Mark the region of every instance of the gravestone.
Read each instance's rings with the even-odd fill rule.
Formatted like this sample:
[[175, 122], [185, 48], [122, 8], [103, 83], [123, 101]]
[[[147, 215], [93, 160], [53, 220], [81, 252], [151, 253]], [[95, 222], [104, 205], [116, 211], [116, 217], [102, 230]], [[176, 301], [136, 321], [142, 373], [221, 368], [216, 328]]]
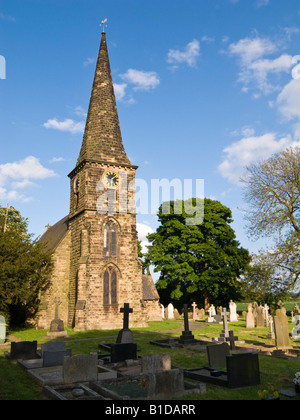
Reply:
[[56, 342], [48, 342], [41, 345], [42, 350], [43, 368], [47, 367], [62, 366], [64, 361], [64, 357], [67, 356], [71, 356], [72, 354], [71, 350], [70, 349], [66, 349], [66, 346], [64, 342], [58, 342], [54, 341]]
[[197, 305], [194, 301], [192, 305], [193, 309], [193, 314], [192, 319], [195, 320], [199, 320], [199, 317], [196, 311]]
[[291, 346], [289, 335], [288, 322], [288, 318], [286, 315], [286, 310], [284, 307], [280, 307], [282, 308], [276, 310], [275, 317], [274, 316], [275, 332], [275, 344], [277, 349], [280, 350], [286, 350], [292, 347]]
[[73, 355], [71, 349], [67, 349], [63, 351], [44, 351], [43, 356], [43, 368], [59, 366], [62, 366], [64, 362], [64, 357]]
[[300, 338], [300, 316], [298, 315], [296, 315], [296, 325], [293, 329], [291, 334], [293, 339], [297, 339], [296, 340]]
[[263, 307], [259, 306], [257, 309], [256, 320], [256, 326], [257, 328], [261, 328], [265, 327], [264, 311]]
[[179, 369], [174, 369], [170, 370], [163, 370], [152, 373], [147, 373], [147, 393], [148, 398], [153, 399], [161, 399], [168, 398], [176, 396], [183, 395], [185, 390], [184, 387], [184, 374], [183, 370]]
[[17, 359], [25, 360], [38, 359], [39, 357], [37, 351], [37, 341], [30, 342], [28, 341], [25, 341], [21, 342], [12, 342], [11, 345], [10, 359], [13, 360], [19, 360]]
[[6, 340], [6, 322], [4, 317], [2, 316], [0, 316], [0, 344], [4, 344]]
[[97, 354], [80, 354], [82, 355], [68, 356], [64, 358], [63, 369], [63, 379], [64, 383], [73, 383], [82, 382], [97, 381], [98, 369], [98, 359]]
[[163, 320], [165, 317], [165, 309], [163, 305], [162, 304], [158, 304], [160, 305], [162, 318]]
[[110, 361], [111, 363], [115, 363], [122, 362], [126, 360], [136, 360], [137, 358], [137, 344], [135, 343], [116, 343], [110, 345], [111, 352], [110, 357]]
[[181, 316], [178, 310], [175, 308], [174, 311], [174, 318], [176, 319], [180, 319], [181, 317]]
[[249, 304], [248, 307], [248, 311], [246, 317], [246, 328], [255, 328], [255, 320], [253, 311], [253, 307], [252, 304]]
[[265, 327], [269, 327], [269, 309], [270, 309], [268, 305], [266, 303], [263, 308], [264, 312], [264, 317]]
[[229, 313], [226, 310], [226, 308], [223, 308], [223, 312], [221, 313], [223, 321], [223, 329], [221, 333], [219, 339], [218, 337], [218, 341], [223, 342], [225, 342], [227, 337], [228, 339], [229, 337], [228, 321], [227, 317]]
[[67, 336], [67, 333], [64, 328], [64, 324], [63, 320], [60, 319], [60, 306], [62, 303], [62, 299], [59, 297], [57, 297], [54, 302], [55, 304], [55, 311], [54, 318], [51, 323], [49, 333], [48, 331], [47, 336], [54, 338]]
[[222, 343], [222, 344], [211, 345], [207, 346], [207, 353], [209, 365], [210, 368], [214, 369], [218, 369], [226, 367], [226, 357], [230, 355], [230, 351], [229, 347], [226, 343]]
[[167, 319], [174, 319], [174, 307], [172, 303], [170, 303], [167, 308], [167, 312], [168, 314]]
[[143, 356], [141, 362], [141, 372], [143, 373], [154, 372], [160, 370], [170, 370], [172, 369], [171, 362], [171, 356], [168, 354], [152, 354], [148, 356]]
[[120, 313], [123, 313], [123, 329], [119, 331], [116, 343], [119, 344], [130, 343], [134, 343], [134, 339], [132, 331], [129, 328], [129, 314], [134, 312], [133, 311], [132, 307], [131, 309], [129, 303], [125, 303], [123, 308], [120, 309]]
[[227, 372], [229, 388], [238, 388], [251, 386], [255, 386], [260, 384], [260, 378], [259, 365], [258, 354], [248, 353], [237, 354], [227, 357]]
[[267, 337], [273, 339], [275, 339], [275, 334], [273, 328], [274, 322], [273, 318], [269, 313], [269, 333]]
[[184, 345], [187, 344], [191, 344], [195, 342], [195, 338], [194, 337], [189, 329], [188, 310], [188, 305], [185, 304], [184, 307], [184, 328], [185, 328], [180, 338], [179, 339], [179, 343]]
[[231, 300], [230, 299], [229, 307], [230, 311], [229, 318], [230, 322], [237, 322], [238, 320], [237, 311], [237, 307], [235, 303]]
[[230, 348], [233, 352], [236, 349], [235, 342], [238, 341], [238, 337], [236, 337], [235, 338], [234, 333], [233, 331], [229, 331], [229, 337], [226, 338], [226, 342], [230, 343]]
[[214, 323], [216, 322], [215, 318], [216, 314], [216, 311], [214, 305], [211, 305], [208, 310], [209, 316], [207, 320], [208, 323]]

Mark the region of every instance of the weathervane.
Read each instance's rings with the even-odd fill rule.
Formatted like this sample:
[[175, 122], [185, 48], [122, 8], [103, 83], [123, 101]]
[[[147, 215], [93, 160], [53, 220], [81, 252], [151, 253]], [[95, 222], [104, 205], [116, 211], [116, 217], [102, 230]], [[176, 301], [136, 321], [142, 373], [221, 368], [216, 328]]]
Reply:
[[107, 19], [106, 19], [102, 21], [100, 27], [102, 24], [103, 28], [103, 32], [105, 32], [105, 27], [106, 27], [108, 26], [104, 24], [107, 22]]

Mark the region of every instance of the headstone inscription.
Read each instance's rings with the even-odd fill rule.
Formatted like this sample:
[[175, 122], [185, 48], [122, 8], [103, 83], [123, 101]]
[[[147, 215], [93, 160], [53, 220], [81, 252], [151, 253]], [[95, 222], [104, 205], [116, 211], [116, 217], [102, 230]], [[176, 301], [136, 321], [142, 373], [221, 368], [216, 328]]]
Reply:
[[129, 303], [125, 303], [123, 308], [120, 309], [120, 313], [123, 313], [123, 327], [124, 328], [119, 331], [116, 343], [119, 344], [130, 343], [134, 343], [134, 339], [132, 331], [129, 328], [129, 314], [134, 312], [133, 311], [132, 307], [131, 309]]
[[275, 317], [274, 316], [275, 332], [275, 344], [277, 349], [280, 350], [286, 350], [292, 347], [291, 346], [289, 335], [288, 322], [288, 318], [286, 315], [286, 309], [282, 306], [281, 308], [276, 310]]

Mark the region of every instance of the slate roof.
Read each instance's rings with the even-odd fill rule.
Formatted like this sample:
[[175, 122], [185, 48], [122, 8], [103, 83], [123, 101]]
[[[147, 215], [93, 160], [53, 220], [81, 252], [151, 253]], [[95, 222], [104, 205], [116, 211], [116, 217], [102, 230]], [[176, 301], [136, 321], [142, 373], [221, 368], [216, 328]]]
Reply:
[[67, 216], [61, 220], [53, 226], [49, 228], [48, 229], [42, 236], [39, 241], [40, 243], [45, 244], [46, 249], [50, 251], [54, 251], [65, 236], [68, 230], [68, 224], [69, 216]]
[[143, 299], [146, 300], [159, 300], [159, 298], [160, 298], [156, 288], [152, 277], [150, 273], [146, 274], [143, 274], [142, 278], [143, 284]]

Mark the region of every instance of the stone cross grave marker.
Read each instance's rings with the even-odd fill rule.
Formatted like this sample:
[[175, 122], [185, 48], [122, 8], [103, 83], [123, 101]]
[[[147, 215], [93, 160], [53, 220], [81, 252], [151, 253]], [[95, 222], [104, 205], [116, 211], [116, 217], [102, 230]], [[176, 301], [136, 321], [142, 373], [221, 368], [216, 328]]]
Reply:
[[58, 297], [54, 300], [55, 306], [55, 314], [54, 319], [60, 319], [60, 307], [62, 303], [62, 299], [59, 297]]
[[199, 320], [199, 316], [197, 315], [196, 310], [197, 305], [194, 301], [192, 305], [193, 309], [193, 320]]
[[120, 313], [123, 313], [123, 329], [120, 330], [117, 338], [117, 342], [115, 342], [119, 344], [128, 343], [134, 343], [133, 333], [132, 332], [129, 328], [129, 314], [134, 312], [132, 308], [130, 308], [130, 303], [125, 303], [123, 308], [120, 309]]
[[179, 342], [182, 344], [189, 344], [195, 342], [195, 341], [194, 337], [189, 329], [188, 310], [188, 305], [186, 304], [185, 303], [183, 312], [184, 314], [184, 330], [180, 338], [179, 337]]
[[222, 310], [221, 314], [223, 318], [223, 331], [225, 334], [226, 339], [228, 336], [229, 338], [228, 322], [227, 317], [229, 313], [227, 312], [226, 308], [223, 308], [223, 312]]
[[226, 341], [230, 343], [230, 348], [232, 351], [237, 349], [236, 348], [235, 342], [238, 341], [238, 337], [236, 337], [235, 338], [234, 333], [233, 331], [229, 331], [229, 337], [226, 338]]
[[275, 338], [275, 334], [273, 328], [274, 322], [273, 318], [269, 313], [269, 326], [270, 330], [269, 331], [268, 338], [272, 338], [273, 339]]
[[124, 314], [123, 317], [123, 329], [128, 329], [129, 327], [129, 314], [134, 312], [133, 311], [132, 307], [131, 309], [129, 303], [125, 303], [123, 308], [120, 309], [120, 312]]

